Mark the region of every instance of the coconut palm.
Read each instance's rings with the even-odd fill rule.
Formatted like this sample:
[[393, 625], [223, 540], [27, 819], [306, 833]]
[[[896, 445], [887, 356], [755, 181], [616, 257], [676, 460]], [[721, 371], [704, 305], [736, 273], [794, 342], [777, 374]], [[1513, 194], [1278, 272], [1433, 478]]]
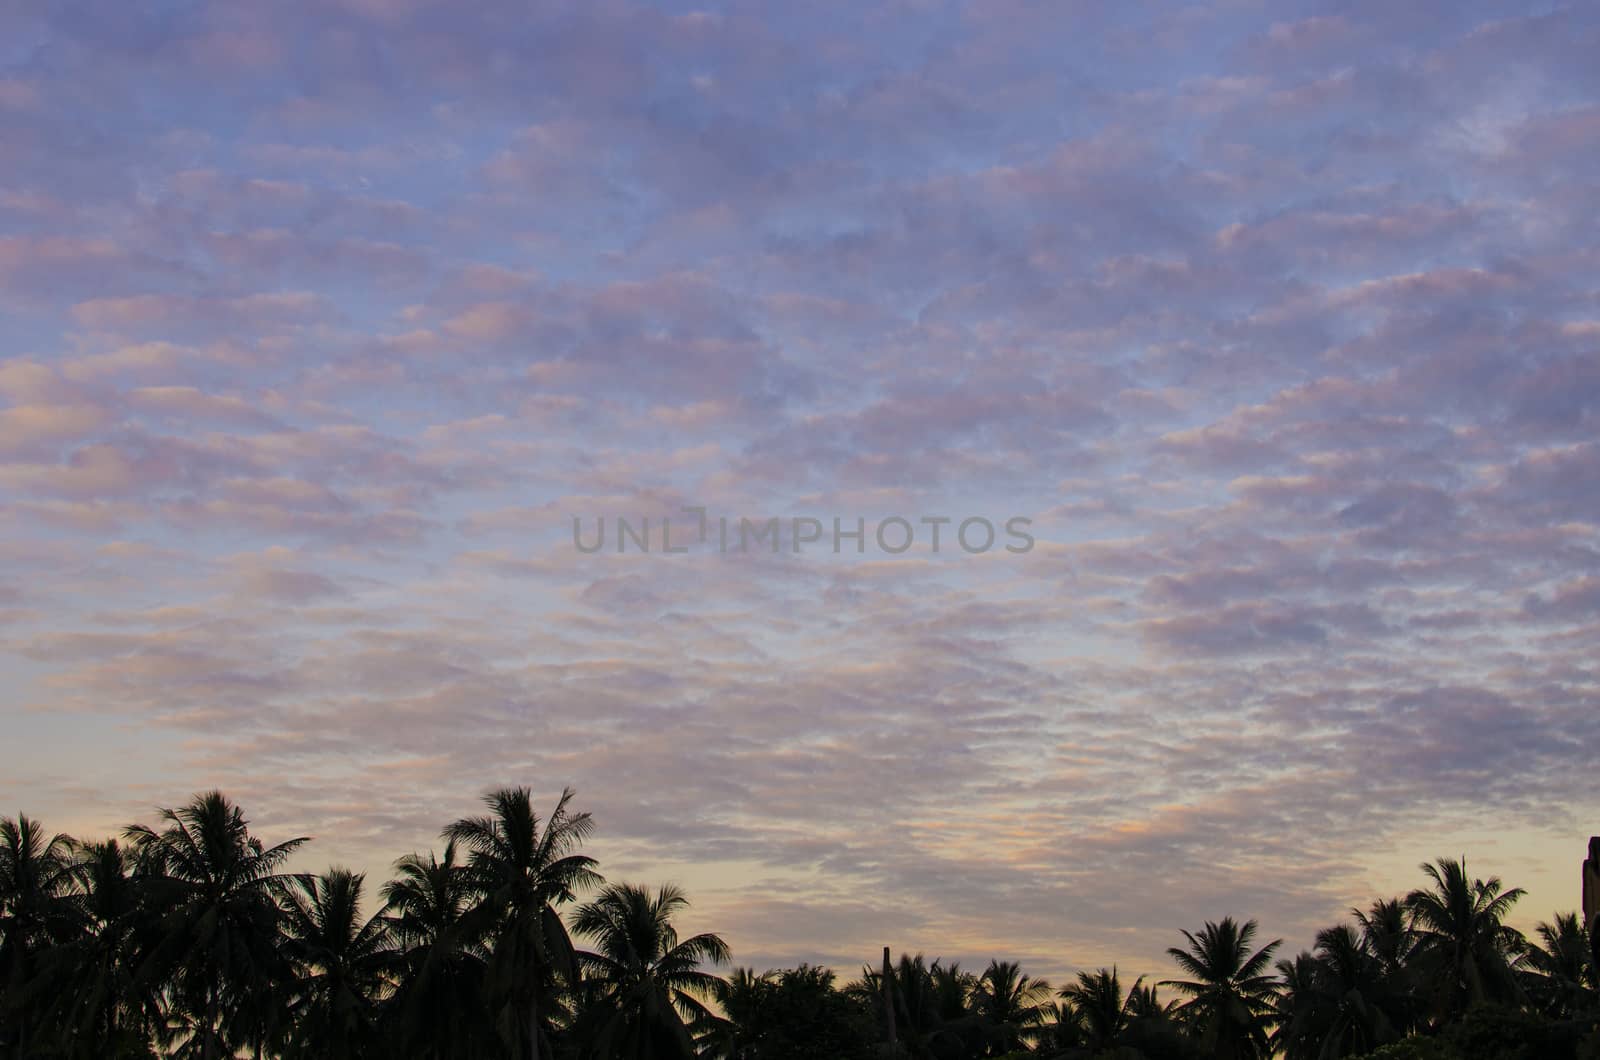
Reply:
[[1419, 998], [1419, 969], [1416, 965], [1417, 935], [1412, 926], [1411, 914], [1403, 898], [1392, 898], [1373, 901], [1367, 910], [1352, 910], [1366, 949], [1376, 964], [1383, 1008], [1397, 1034], [1403, 1037], [1416, 1031], [1422, 1023], [1423, 1006]]
[[1041, 1028], [1036, 1046], [1038, 1051], [1048, 1056], [1056, 1056], [1075, 1053], [1080, 1050], [1088, 1048], [1089, 1032], [1085, 1017], [1073, 1004], [1063, 1001], [1050, 1006], [1045, 1023]]
[[1275, 1052], [1288, 1060], [1315, 1060], [1320, 1051], [1330, 1019], [1322, 981], [1322, 970], [1315, 956], [1303, 951], [1292, 959], [1280, 959], [1276, 963], [1279, 984], [1274, 1003], [1276, 1026], [1270, 1039]]
[[705, 1003], [727, 990], [722, 980], [701, 965], [727, 963], [731, 952], [719, 936], [707, 933], [680, 940], [672, 921], [689, 904], [682, 891], [669, 883], [655, 890], [625, 883], [606, 886], [596, 898], [579, 909], [572, 924], [574, 932], [595, 946], [579, 955], [587, 978], [598, 985], [598, 995], [581, 1017], [588, 1054], [610, 1060], [677, 1060], [696, 1056], [695, 1034], [721, 1035], [726, 1025]]
[[72, 840], [64, 834], [48, 835], [38, 821], [21, 814], [16, 819], [0, 818], [0, 1049], [14, 1050], [16, 1055], [28, 1055], [44, 1031], [37, 1016], [41, 1009], [39, 969], [41, 956], [52, 947], [74, 939], [82, 919], [72, 896], [73, 875]]
[[1410, 913], [1404, 900], [1399, 898], [1375, 900], [1366, 911], [1356, 910], [1351, 911], [1361, 931], [1367, 949], [1387, 976], [1402, 974], [1407, 968], [1415, 947], [1415, 934], [1412, 929]]
[[1275, 940], [1251, 952], [1258, 925], [1253, 920], [1240, 924], [1229, 917], [1215, 923], [1209, 921], [1197, 935], [1184, 931], [1187, 949], [1169, 948], [1168, 953], [1190, 979], [1162, 981], [1190, 997], [1176, 1010], [1180, 1018], [1190, 1027], [1203, 1048], [1220, 1060], [1253, 1060], [1270, 1055], [1267, 1030], [1272, 1017], [1275, 982], [1269, 973], [1272, 955], [1282, 940]]
[[904, 1035], [901, 1029], [901, 1000], [896, 984], [897, 976], [886, 956], [882, 969], [864, 965], [860, 977], [843, 986], [841, 992], [857, 1010], [869, 1014], [876, 1035], [882, 1038], [885, 1046], [892, 1036], [896, 1043], [894, 1052], [898, 1053]]
[[[1129, 1007], [1134, 995], [1124, 996], [1117, 970], [1113, 967], [1078, 973], [1077, 982], [1062, 988], [1060, 995], [1078, 1015], [1084, 1044], [1096, 1053], [1117, 1048], [1133, 1017]], [[1135, 983], [1135, 994], [1141, 989], [1142, 981]]]
[[390, 986], [388, 974], [396, 965], [396, 954], [388, 946], [390, 922], [381, 913], [364, 919], [361, 915], [364, 875], [337, 868], [296, 885], [285, 908], [286, 951], [298, 973], [293, 1010], [293, 1031], [284, 1055], [338, 1059], [368, 1054], [378, 1039], [379, 1003]]
[[1520, 934], [1503, 923], [1505, 917], [1524, 893], [1520, 888], [1505, 889], [1498, 877], [1471, 879], [1464, 859], [1442, 859], [1420, 866], [1431, 882], [1431, 887], [1412, 891], [1405, 900], [1416, 931], [1417, 949], [1414, 959], [1427, 979], [1430, 1006], [1437, 1021], [1459, 1017], [1472, 1002], [1514, 1003], [1520, 996], [1520, 988], [1511, 966], [1525, 944]]
[[167, 985], [176, 1007], [188, 1016], [189, 1036], [198, 1040], [202, 1060], [214, 1060], [228, 1049], [250, 1044], [260, 1045], [271, 1032], [271, 1015], [281, 1009], [275, 993], [288, 982], [288, 967], [278, 946], [283, 921], [279, 902], [287, 900], [292, 883], [306, 878], [278, 871], [308, 838], [299, 837], [268, 847], [251, 834], [241, 809], [219, 792], [211, 791], [176, 809], [161, 808], [162, 830], [131, 824], [124, 832], [140, 859], [160, 936], [141, 963], [139, 975], [143, 983], [155, 978]]
[[1393, 1018], [1394, 1000], [1389, 994], [1382, 964], [1370, 951], [1367, 935], [1353, 925], [1344, 924], [1322, 930], [1317, 936], [1314, 958], [1303, 954], [1293, 962], [1278, 962], [1283, 985], [1279, 998], [1280, 1026], [1276, 1038], [1290, 1058], [1305, 1057], [1321, 1060], [1362, 1054], [1402, 1036]]
[[768, 1006], [777, 984], [777, 973], [758, 973], [752, 968], [738, 967], [723, 980], [717, 990], [716, 999], [726, 1021], [719, 1054], [734, 1060], [747, 1056], [761, 1056], [760, 1039], [769, 1019]]
[[1522, 961], [1527, 993], [1537, 1010], [1554, 1019], [1572, 1019], [1594, 1013], [1600, 1006], [1596, 993], [1597, 982], [1588, 932], [1577, 912], [1558, 913], [1551, 922], [1541, 922], [1535, 927], [1540, 943], [1529, 947]]
[[48, 955], [41, 975], [48, 992], [47, 1020], [61, 1032], [64, 1052], [74, 1057], [139, 1056], [160, 1018], [160, 996], [153, 984], [140, 982], [135, 973], [140, 945], [149, 943], [149, 925], [143, 920], [143, 894], [130, 851], [113, 840], [85, 843], [70, 841], [72, 892], [80, 923], [73, 939]]
[[726, 1060], [807, 1060], [824, 1055], [832, 1060], [869, 1060], [878, 1055], [875, 1038], [877, 997], [863, 1003], [854, 989], [837, 990], [835, 973], [826, 968], [803, 964], [793, 968], [759, 974], [748, 968], [736, 968], [718, 988], [717, 1000], [728, 1024], [700, 1054]]
[[1051, 987], [1048, 981], [1023, 974], [1018, 963], [993, 960], [972, 987], [968, 1003], [982, 1030], [989, 1049], [995, 1055], [1021, 1048], [1035, 1039], [1050, 1010]]
[[1167, 1020], [1171, 1009], [1160, 1000], [1158, 990], [1155, 984], [1145, 985], [1141, 976], [1129, 990], [1126, 1007], [1131, 1018], [1136, 1021], [1145, 1020]]
[[495, 790], [483, 798], [490, 814], [456, 821], [442, 835], [468, 852], [466, 874], [479, 899], [468, 917], [489, 942], [486, 988], [496, 1030], [516, 1056], [539, 1060], [544, 1029], [540, 1007], [552, 1008], [552, 988], [558, 977], [575, 984], [577, 974], [575, 952], [557, 907], [575, 899], [576, 892], [601, 882], [593, 859], [574, 853], [593, 827], [588, 813], [573, 814], [567, 809], [575, 792], [565, 789], [550, 816], [542, 822], [533, 808], [529, 788]]
[[487, 1054], [495, 1035], [485, 1031], [489, 1021], [483, 994], [487, 954], [480, 932], [466, 918], [475, 896], [453, 843], [447, 844], [442, 858], [412, 854], [396, 861], [396, 878], [385, 885], [382, 893], [398, 964], [398, 985], [389, 1005], [391, 1030], [400, 1054], [422, 1060], [462, 1060]]
[[[944, 1057], [960, 1053], [968, 1037], [977, 1037], [975, 1023], [967, 1009], [967, 1000], [976, 978], [961, 969], [957, 961], [947, 965], [937, 957], [930, 964], [922, 954], [903, 954], [889, 969], [888, 995], [892, 1000], [898, 1047], [915, 1060]], [[882, 972], [866, 967], [861, 981], [852, 987], [852, 992], [865, 1003], [869, 999], [880, 1011], [884, 994]]]

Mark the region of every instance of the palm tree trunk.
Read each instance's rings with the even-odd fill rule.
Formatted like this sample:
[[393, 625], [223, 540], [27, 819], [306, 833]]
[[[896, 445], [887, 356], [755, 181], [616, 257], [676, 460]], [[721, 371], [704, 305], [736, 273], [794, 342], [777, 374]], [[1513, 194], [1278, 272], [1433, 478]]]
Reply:
[[893, 970], [890, 955], [890, 947], [885, 946], [883, 950], [882, 981], [882, 990], [885, 1009], [886, 1031], [891, 1055], [897, 1051], [897, 1031], [894, 1007], [895, 1003], [892, 987]]

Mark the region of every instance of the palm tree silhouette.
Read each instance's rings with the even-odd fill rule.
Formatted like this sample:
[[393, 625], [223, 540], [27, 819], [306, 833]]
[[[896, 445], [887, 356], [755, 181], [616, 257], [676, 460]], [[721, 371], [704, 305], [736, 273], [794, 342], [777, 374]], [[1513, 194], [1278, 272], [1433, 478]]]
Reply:
[[[178, 1008], [188, 1015], [204, 1060], [216, 1060], [222, 1050], [253, 1040], [258, 1048], [266, 1034], [272, 989], [286, 981], [287, 967], [279, 948], [282, 903], [287, 900], [291, 884], [306, 877], [278, 872], [307, 838], [299, 836], [269, 848], [251, 834], [241, 810], [217, 790], [199, 795], [178, 809], [160, 809], [163, 830], [132, 824], [124, 831], [149, 878], [148, 893], [160, 922], [161, 937], [141, 964], [141, 977], [155, 975], [169, 983]], [[224, 1031], [223, 1016], [231, 1016], [231, 1033]]]
[[[1085, 1044], [1095, 1053], [1117, 1049], [1134, 1016], [1129, 1007], [1134, 995], [1124, 997], [1117, 969], [1113, 968], [1079, 972], [1076, 982], [1061, 989], [1060, 996], [1070, 1003], [1077, 1016]], [[1134, 993], [1139, 992], [1142, 981], [1135, 984]]]
[[399, 858], [375, 912], [363, 908], [364, 876], [336, 867], [315, 876], [287, 870], [305, 838], [268, 846], [252, 834], [240, 808], [214, 790], [124, 831], [125, 841], [84, 842], [46, 832], [33, 818], [0, 819], [0, 1060], [221, 1059], [253, 1049], [256, 1059], [558, 1060], [872, 1060], [980, 1060], [1029, 1054], [1068, 1060], [1121, 1056], [1169, 1060], [1334, 1060], [1367, 1055], [1419, 1032], [1474, 1055], [1494, 1039], [1545, 1055], [1571, 1055], [1600, 1019], [1596, 972], [1584, 926], [1572, 912], [1539, 924], [1534, 945], [1505, 922], [1522, 891], [1470, 875], [1463, 858], [1424, 864], [1426, 885], [1401, 899], [1382, 899], [1316, 935], [1312, 948], [1270, 968], [1277, 941], [1258, 946], [1255, 921], [1211, 921], [1171, 951], [1182, 1001], [1167, 1006], [1141, 978], [1125, 991], [1116, 967], [1079, 972], [1052, 1003], [1047, 983], [998, 958], [976, 976], [954, 962], [902, 954], [840, 987], [829, 969], [808, 964], [763, 974], [738, 968], [726, 982], [713, 971], [729, 954], [718, 934], [679, 938], [677, 923], [688, 901], [676, 886], [606, 885], [580, 848], [591, 826], [565, 790], [546, 819], [535, 813], [527, 788], [505, 788], [483, 797], [489, 812], [448, 825], [443, 852]]
[[486, 1053], [495, 1035], [485, 1031], [490, 1019], [482, 1001], [488, 955], [482, 935], [465, 919], [475, 896], [453, 843], [446, 844], [443, 858], [413, 854], [400, 858], [394, 867], [398, 877], [386, 884], [382, 891], [391, 939], [398, 950], [399, 984], [391, 1005], [391, 1033], [407, 1056], [425, 1060], [466, 1060]]
[[1279, 982], [1274, 1003], [1276, 1026], [1270, 1039], [1274, 1050], [1288, 1060], [1319, 1060], [1332, 1018], [1322, 980], [1322, 971], [1316, 957], [1309, 952], [1302, 951], [1292, 959], [1280, 959], [1275, 963]]
[[387, 987], [387, 973], [396, 963], [396, 955], [388, 946], [390, 922], [380, 913], [364, 919], [360, 916], [364, 875], [337, 868], [297, 885], [286, 906], [285, 951], [299, 971], [293, 1015], [294, 1032], [285, 1055], [343, 1060], [368, 1053], [378, 1037], [378, 1004]]
[[1402, 1036], [1393, 1016], [1394, 1009], [1382, 963], [1371, 951], [1369, 937], [1354, 925], [1344, 924], [1322, 930], [1317, 936], [1314, 956], [1303, 953], [1292, 962], [1279, 961], [1281, 985], [1277, 1007], [1281, 1021], [1274, 1040], [1290, 1059], [1320, 1060], [1362, 1054]]
[[133, 874], [134, 860], [128, 849], [113, 839], [97, 842], [69, 844], [74, 897], [79, 917], [74, 939], [52, 954], [42, 977], [48, 992], [47, 1018], [70, 1043], [69, 1053], [86, 1057], [109, 1055], [142, 1055], [141, 1048], [159, 1022], [159, 990], [149, 982], [141, 983], [135, 975], [139, 947], [150, 942], [149, 925], [143, 917], [142, 881]]
[[565, 789], [552, 813], [542, 822], [532, 806], [530, 790], [522, 787], [492, 791], [482, 799], [491, 811], [489, 815], [460, 819], [445, 829], [443, 836], [468, 852], [467, 877], [479, 898], [469, 916], [489, 940], [486, 987], [496, 1028], [515, 1054], [537, 1060], [541, 1052], [541, 1005], [557, 976], [575, 984], [578, 972], [571, 940], [557, 907], [573, 900], [577, 891], [601, 882], [592, 858], [573, 853], [592, 830], [590, 815], [569, 813], [573, 790]]
[[1258, 928], [1253, 919], [1241, 925], [1229, 917], [1215, 923], [1209, 921], [1197, 935], [1184, 931], [1188, 949], [1170, 948], [1168, 954], [1191, 979], [1162, 981], [1160, 985], [1170, 985], [1190, 997], [1177, 1010], [1179, 1017], [1193, 1029], [1202, 1046], [1220, 1060], [1254, 1060], [1270, 1055], [1267, 1028], [1271, 1017], [1275, 982], [1269, 973], [1272, 955], [1282, 940], [1275, 940], [1252, 952], [1251, 947]]
[[992, 1051], [1003, 1053], [1022, 1048], [1035, 1038], [1049, 1011], [1051, 987], [1048, 981], [1025, 975], [1017, 963], [993, 960], [972, 987], [969, 1002], [970, 1009], [980, 1022]]
[[1412, 917], [1417, 941], [1414, 959], [1425, 971], [1435, 1019], [1442, 1021], [1460, 1016], [1474, 1001], [1514, 1002], [1521, 992], [1511, 964], [1521, 946], [1520, 936], [1502, 921], [1524, 893], [1520, 888], [1505, 889], [1498, 877], [1471, 879], [1463, 859], [1441, 859], [1421, 866], [1433, 886], [1412, 891], [1405, 900]]
[[722, 1043], [717, 1053], [732, 1060], [737, 1060], [746, 1054], [759, 1055], [758, 1043], [768, 1018], [767, 1007], [777, 984], [777, 973], [757, 973], [753, 968], [737, 967], [716, 988], [716, 1000], [726, 1021], [721, 1032]]
[[9, 1046], [23, 1056], [33, 1046], [38, 1005], [38, 959], [53, 946], [72, 939], [80, 918], [71, 894], [73, 871], [70, 838], [64, 835], [47, 836], [39, 822], [21, 814], [15, 819], [0, 819], [0, 1046]]
[[1529, 946], [1522, 962], [1522, 967], [1526, 975], [1526, 991], [1539, 1010], [1553, 1019], [1574, 1019], [1594, 1014], [1600, 1007], [1600, 998], [1596, 992], [1600, 985], [1593, 962], [1589, 938], [1579, 913], [1558, 913], [1551, 922], [1541, 922], [1535, 927], [1540, 944]]
[[[892, 991], [899, 1046], [911, 1057], [921, 1060], [959, 1053], [964, 1039], [976, 1029], [967, 1006], [967, 998], [976, 978], [961, 970], [958, 961], [947, 965], [936, 957], [930, 965], [922, 954], [903, 954], [890, 970]], [[863, 985], [882, 998], [881, 973], [869, 968], [863, 971]]]
[[841, 1060], [869, 1060], [878, 1054], [875, 1041], [877, 996], [862, 999], [856, 985], [838, 990], [833, 970], [803, 963], [796, 967], [760, 974], [748, 968], [736, 968], [717, 988], [717, 1000], [727, 1024], [711, 1041], [702, 1041], [701, 1055], [727, 1060], [808, 1060], [819, 1055]]
[[680, 940], [672, 921], [689, 903], [682, 892], [670, 883], [654, 890], [634, 885], [618, 884], [606, 886], [596, 898], [579, 909], [573, 921], [574, 932], [595, 945], [579, 955], [587, 977], [598, 985], [596, 993], [583, 1017], [589, 1027], [592, 1055], [609, 1060], [682, 1060], [696, 1056], [695, 1033], [706, 1035], [725, 1031], [727, 1025], [705, 1004], [726, 990], [722, 980], [700, 966], [728, 962], [731, 952], [719, 935], [704, 933]]

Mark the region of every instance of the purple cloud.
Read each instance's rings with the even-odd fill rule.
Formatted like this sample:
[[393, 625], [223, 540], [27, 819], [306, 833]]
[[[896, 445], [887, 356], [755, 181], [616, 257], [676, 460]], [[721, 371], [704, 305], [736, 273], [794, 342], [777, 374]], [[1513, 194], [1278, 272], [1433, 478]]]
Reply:
[[[61, 827], [106, 828], [213, 783], [236, 793], [265, 832], [316, 833], [312, 857], [383, 869], [495, 783], [574, 784], [601, 824], [595, 850], [615, 872], [683, 879], [744, 961], [854, 965], [881, 946], [1022, 957], [1044, 974], [1101, 962], [1157, 972], [1176, 929], [1233, 912], [1300, 941], [1350, 904], [1415, 883], [1405, 872], [1492, 801], [1507, 877], [1574, 824], [1598, 733], [1600, 324], [1593, 186], [1600, 22], [1583, 8], [1496, 19], [1461, 4], [1077, 8], [1019, 2], [732, 7], [345, 0], [165, 13], [132, 5], [11, 5], [0, 22], [0, 622], [7, 631], [0, 718], [43, 750], [0, 781], [0, 799]], [[1038, 546], [1027, 555], [579, 554], [571, 519], [681, 517], [684, 504], [735, 518], [1031, 517]], [[1530, 918], [1574, 902], [1536, 885]]]

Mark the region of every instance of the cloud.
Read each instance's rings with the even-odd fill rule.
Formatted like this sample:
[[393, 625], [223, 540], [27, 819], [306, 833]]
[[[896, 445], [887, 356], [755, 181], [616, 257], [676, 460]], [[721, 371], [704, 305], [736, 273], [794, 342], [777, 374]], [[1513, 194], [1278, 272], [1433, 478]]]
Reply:
[[20, 405], [0, 411], [0, 451], [12, 458], [51, 453], [53, 449], [64, 443], [80, 439], [107, 425], [108, 417], [104, 410], [91, 404], [70, 405]]
[[[311, 857], [383, 869], [496, 783], [575, 784], [602, 827], [594, 849], [621, 874], [681, 879], [744, 960], [853, 964], [881, 946], [1022, 957], [1042, 973], [1102, 962], [1158, 973], [1177, 929], [1233, 912], [1299, 944], [1354, 902], [1407, 889], [1407, 867], [1489, 813], [1510, 878], [1580, 817], [1600, 695], [1594, 661], [1600, 482], [1592, 192], [1596, 17], [1581, 7], [1490, 21], [1463, 5], [1356, 5], [1335, 16], [1293, 18], [1244, 7], [1056, 11], [1048, 5], [889, 4], [673, 13], [622, 2], [579, 7], [355, 0], [199, 10], [180, 24], [127, 5], [110, 18], [36, 4], [0, 16], [0, 228], [0, 275], [10, 316], [0, 347], [0, 611], [11, 656], [0, 719], [45, 751], [0, 780], [0, 798], [52, 821], [120, 824], [211, 783], [226, 783], [270, 835], [317, 834]], [[683, 518], [686, 504], [729, 518], [1033, 517], [1029, 554], [577, 554], [571, 518]], [[1570, 897], [1552, 891], [1529, 900], [1534, 918]]]

